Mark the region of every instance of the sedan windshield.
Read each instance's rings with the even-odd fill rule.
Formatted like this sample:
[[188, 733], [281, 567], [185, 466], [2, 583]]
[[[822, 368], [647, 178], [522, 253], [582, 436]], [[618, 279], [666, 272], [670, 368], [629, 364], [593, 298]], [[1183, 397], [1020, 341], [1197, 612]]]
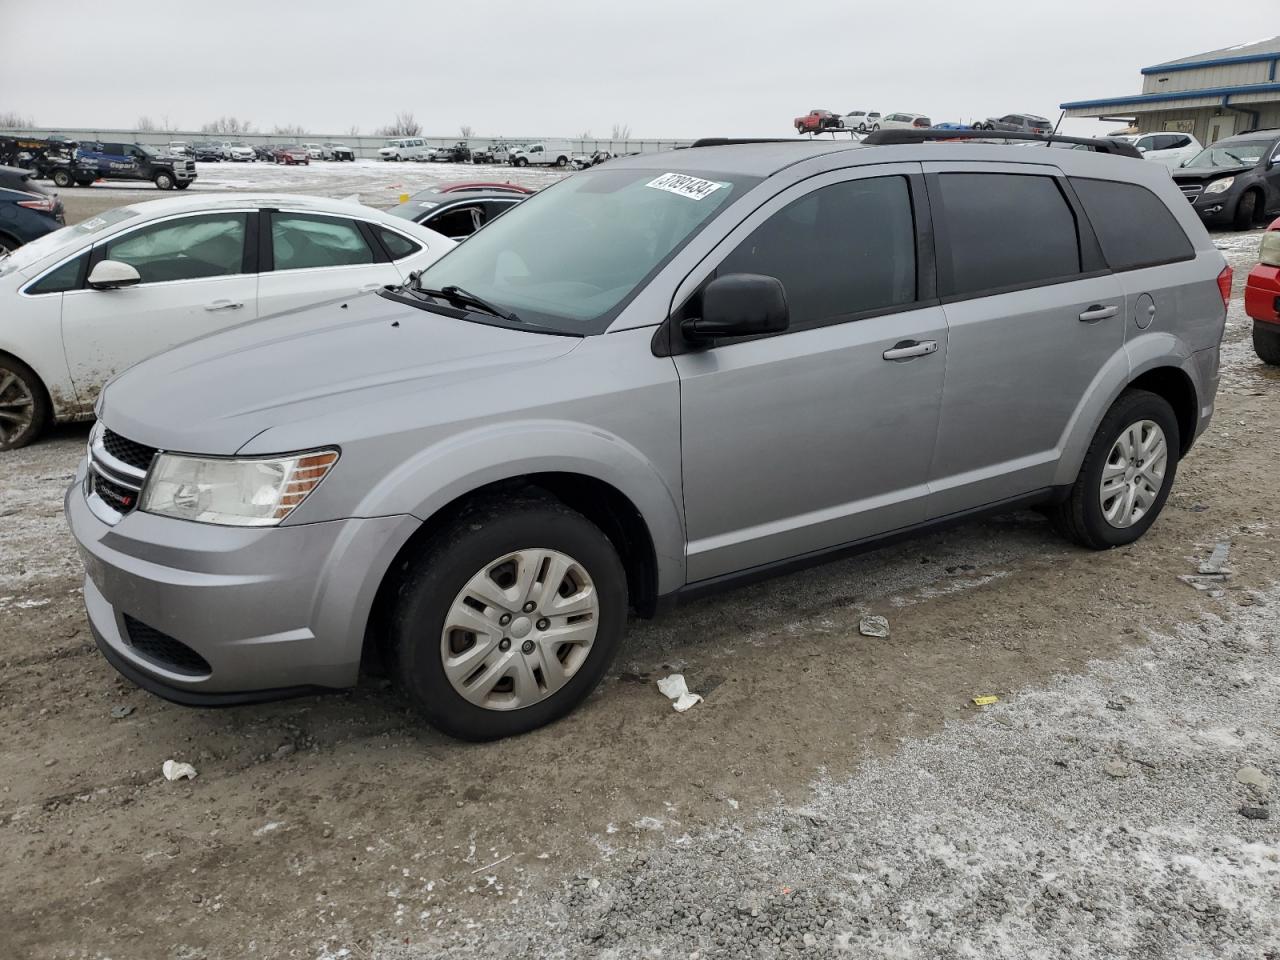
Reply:
[[1183, 166], [1187, 167], [1229, 167], [1252, 166], [1258, 163], [1273, 141], [1267, 140], [1260, 140], [1232, 143], [1220, 143], [1203, 150]]
[[579, 335], [603, 333], [634, 291], [736, 196], [757, 183], [759, 178], [712, 175], [713, 179], [656, 170], [602, 169], [579, 173], [517, 205], [422, 272], [418, 282], [422, 287], [440, 289], [454, 284], [539, 326]]

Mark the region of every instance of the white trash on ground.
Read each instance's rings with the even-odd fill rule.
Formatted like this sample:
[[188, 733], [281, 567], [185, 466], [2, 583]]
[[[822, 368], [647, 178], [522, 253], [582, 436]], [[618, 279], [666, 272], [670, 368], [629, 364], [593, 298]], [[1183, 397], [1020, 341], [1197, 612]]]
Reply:
[[657, 680], [657, 686], [662, 693], [673, 701], [673, 706], [676, 711], [683, 713], [699, 702], [703, 700], [701, 696], [689, 691], [683, 674], [673, 674]]
[[162, 768], [163, 774], [167, 780], [174, 781], [184, 778], [189, 780], [193, 779], [197, 776], [197, 772], [193, 766], [187, 763], [177, 762], [171, 759], [164, 762]]
[[889, 636], [890, 631], [888, 619], [878, 614], [861, 618], [859, 625], [859, 630], [862, 635], [870, 637], [885, 638]]

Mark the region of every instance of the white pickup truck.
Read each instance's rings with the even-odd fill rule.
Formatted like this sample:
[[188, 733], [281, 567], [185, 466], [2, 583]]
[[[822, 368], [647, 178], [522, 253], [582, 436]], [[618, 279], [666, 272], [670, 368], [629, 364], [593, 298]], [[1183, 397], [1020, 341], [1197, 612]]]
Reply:
[[569, 165], [573, 155], [571, 149], [566, 145], [547, 144], [539, 142], [530, 144], [512, 151], [510, 162], [516, 166], [541, 165], [564, 167]]

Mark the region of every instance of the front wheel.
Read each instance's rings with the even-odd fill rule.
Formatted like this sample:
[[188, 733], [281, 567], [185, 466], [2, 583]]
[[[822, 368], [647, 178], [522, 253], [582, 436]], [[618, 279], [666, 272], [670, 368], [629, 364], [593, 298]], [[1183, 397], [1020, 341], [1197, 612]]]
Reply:
[[174, 179], [171, 174], [163, 172], [156, 174], [154, 182], [158, 189], [166, 191], [172, 189], [174, 185]]
[[437, 536], [405, 572], [391, 626], [391, 662], [402, 688], [434, 727], [462, 740], [490, 740], [531, 731], [568, 713], [595, 688], [617, 651], [625, 626], [627, 602], [626, 573], [610, 540], [581, 514], [554, 500], [478, 503]]
[[49, 400], [37, 375], [29, 367], [13, 358], [0, 355], [0, 451], [14, 449], [27, 445], [43, 431], [50, 417]]
[[1257, 214], [1257, 195], [1253, 190], [1249, 190], [1238, 200], [1233, 222], [1235, 230], [1248, 230], [1253, 224]]
[[1097, 430], [1067, 499], [1050, 510], [1050, 518], [1061, 533], [1083, 546], [1099, 550], [1132, 543], [1147, 531], [1163, 508], [1176, 474], [1181, 443], [1178, 421], [1170, 404], [1163, 398], [1149, 391], [1133, 389], [1122, 394], [1107, 412]]
[[179, 181], [174, 184], [175, 189], [179, 190], [183, 190], [187, 189], [190, 185], [192, 181]]
[[872, 125], [872, 130], [873, 132], [881, 129], [879, 124], [877, 123]]
[[1254, 321], [1252, 338], [1255, 352], [1264, 363], [1275, 366], [1280, 366], [1280, 325], [1262, 323]]

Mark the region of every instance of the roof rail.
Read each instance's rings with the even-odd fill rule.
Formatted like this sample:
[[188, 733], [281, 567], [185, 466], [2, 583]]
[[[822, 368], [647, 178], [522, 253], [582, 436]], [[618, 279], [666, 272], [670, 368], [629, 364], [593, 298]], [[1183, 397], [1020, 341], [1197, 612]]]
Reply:
[[1117, 139], [1076, 137], [1057, 134], [1041, 134], [979, 130], [943, 130], [929, 128], [925, 129], [898, 129], [874, 131], [866, 136], [862, 143], [866, 145], [881, 145], [908, 144], [950, 140], [1003, 141], [1024, 141], [1049, 143], [1064, 143], [1087, 147], [1097, 152], [1139, 158], [1143, 155], [1130, 143]]
[[738, 145], [766, 143], [785, 143], [808, 142], [808, 138], [739, 138], [717, 137], [705, 137], [694, 141], [690, 146], [691, 148], [715, 146]]

